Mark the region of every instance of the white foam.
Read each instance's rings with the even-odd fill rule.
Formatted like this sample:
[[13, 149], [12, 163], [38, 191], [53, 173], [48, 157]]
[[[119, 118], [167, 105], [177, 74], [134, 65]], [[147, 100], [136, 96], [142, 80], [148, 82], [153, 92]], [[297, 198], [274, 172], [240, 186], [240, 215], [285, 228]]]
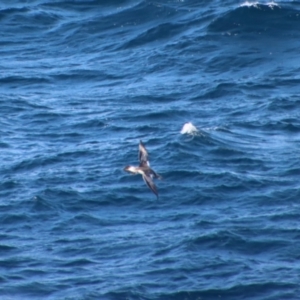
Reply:
[[258, 8], [259, 2], [251, 2], [247, 1], [245, 2], [241, 4], [240, 3], [240, 7], [245, 7], [243, 6], [252, 7], [252, 6]]
[[192, 135], [198, 132], [198, 129], [190, 122], [186, 123], [185, 123], [182, 128], [180, 132], [182, 134], [190, 134]]
[[274, 9], [274, 7], [276, 7], [280, 8], [280, 7], [276, 2], [272, 1], [265, 4], [264, 3], [260, 3], [257, 1], [253, 2], [247, 1], [245, 2], [241, 4], [240, 3], [240, 7], [252, 7], [259, 8], [259, 5], [267, 5], [269, 8]]
[[271, 7], [269, 8], [274, 9], [274, 7], [276, 7], [280, 8], [280, 6], [276, 3], [273, 1], [271, 2], [269, 2], [267, 3], [268, 7]]

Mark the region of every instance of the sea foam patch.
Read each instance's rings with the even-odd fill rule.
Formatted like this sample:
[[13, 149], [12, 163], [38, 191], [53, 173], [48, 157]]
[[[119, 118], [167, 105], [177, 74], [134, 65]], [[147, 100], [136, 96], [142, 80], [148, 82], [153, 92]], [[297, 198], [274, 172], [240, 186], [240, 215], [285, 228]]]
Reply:
[[268, 6], [269, 8], [274, 9], [275, 7], [280, 8], [280, 7], [276, 2], [272, 1], [265, 4], [260, 3], [256, 1], [257, 2], [253, 2], [247, 1], [239, 5], [242, 7], [252, 7], [259, 8], [259, 6], [264, 5]]
[[190, 122], [186, 123], [185, 123], [182, 128], [180, 132], [182, 134], [188, 134], [193, 135], [199, 132], [197, 128]]

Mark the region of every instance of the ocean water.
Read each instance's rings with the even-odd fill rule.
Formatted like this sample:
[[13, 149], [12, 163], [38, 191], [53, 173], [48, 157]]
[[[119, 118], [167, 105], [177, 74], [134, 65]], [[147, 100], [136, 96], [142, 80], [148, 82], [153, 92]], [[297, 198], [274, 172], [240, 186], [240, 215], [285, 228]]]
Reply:
[[[74, 299], [137, 300], [300, 299], [300, 85], [299, 41], [300, 37], [300, 1], [261, 2], [180, 0], [123, 0], [101, 1], [3, 0], [0, 4], [0, 161], [0, 298], [4, 300], [19, 299]], [[156, 183], [160, 195], [158, 200], [139, 175], [133, 176], [122, 170], [127, 165], [138, 165], [138, 144], [141, 139], [149, 151], [151, 167], [164, 178]], [[199, 130], [197, 134], [181, 134], [180, 130], [185, 122], [192, 122]]]

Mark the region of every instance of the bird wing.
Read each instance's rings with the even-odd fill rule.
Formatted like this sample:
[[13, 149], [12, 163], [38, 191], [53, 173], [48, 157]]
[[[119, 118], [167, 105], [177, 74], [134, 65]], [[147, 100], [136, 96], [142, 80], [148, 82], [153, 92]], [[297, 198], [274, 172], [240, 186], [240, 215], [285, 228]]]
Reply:
[[157, 189], [151, 177], [145, 173], [142, 175], [143, 179], [147, 185], [158, 198], [158, 194]]
[[139, 153], [138, 155], [140, 163], [140, 166], [145, 166], [145, 164], [148, 166], [150, 166], [150, 164], [148, 160], [148, 153], [143, 143], [141, 142], [143, 141], [140, 141], [139, 146]]
[[155, 178], [161, 180], [162, 178], [162, 176], [158, 174], [153, 170], [151, 168], [152, 176]]

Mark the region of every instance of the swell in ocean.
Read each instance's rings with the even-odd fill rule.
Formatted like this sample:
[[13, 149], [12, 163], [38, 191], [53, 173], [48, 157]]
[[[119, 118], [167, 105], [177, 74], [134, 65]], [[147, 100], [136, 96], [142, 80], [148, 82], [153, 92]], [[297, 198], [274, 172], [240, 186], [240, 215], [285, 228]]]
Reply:
[[[3, 299], [191, 299], [298, 299], [299, 291], [299, 164], [298, 151], [300, 143], [298, 53], [299, 6], [298, 2], [170, 1], [109, 1], [15, 1], [0, 4], [1, 37], [0, 62], [3, 71], [0, 76], [0, 215], [1, 233], [0, 294]], [[147, 148], [151, 167], [164, 178], [156, 181], [159, 197], [155, 197], [140, 175], [132, 176], [123, 170], [126, 165], [138, 166], [138, 144], [141, 139]], [[189, 121], [197, 128], [197, 134], [181, 133], [182, 126]]]

